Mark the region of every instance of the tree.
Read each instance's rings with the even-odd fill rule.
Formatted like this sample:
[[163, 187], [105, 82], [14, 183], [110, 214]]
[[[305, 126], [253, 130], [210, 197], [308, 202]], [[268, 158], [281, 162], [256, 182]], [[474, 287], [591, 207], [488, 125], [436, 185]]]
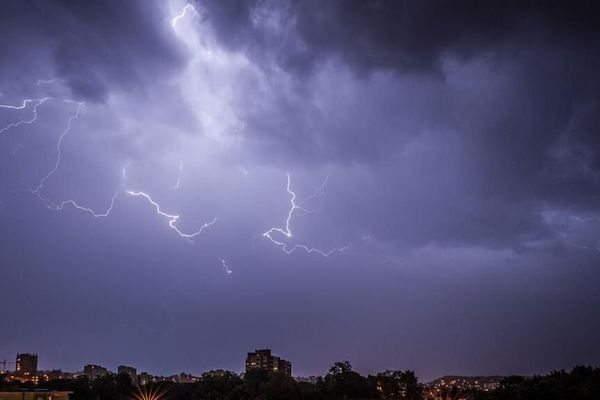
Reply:
[[375, 376], [368, 377], [371, 394], [372, 397], [387, 400], [418, 400], [422, 398], [421, 388], [413, 371], [388, 370], [382, 373], [379, 373]]
[[239, 376], [231, 372], [227, 372], [221, 376], [214, 376], [207, 374], [204, 375], [201, 382], [195, 385], [194, 391], [191, 398], [193, 400], [212, 400], [225, 399], [228, 394], [234, 391], [237, 386], [242, 386], [244, 382]]
[[334, 363], [330, 368], [321, 385], [320, 391], [324, 398], [334, 400], [364, 399], [369, 397], [369, 386], [366, 378], [362, 376], [358, 373], [352, 370], [351, 364], [347, 361]]

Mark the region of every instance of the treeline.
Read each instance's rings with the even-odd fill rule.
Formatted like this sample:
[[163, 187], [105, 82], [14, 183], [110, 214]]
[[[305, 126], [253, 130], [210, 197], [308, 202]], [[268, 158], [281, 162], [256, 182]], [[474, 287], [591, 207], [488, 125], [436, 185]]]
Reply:
[[490, 393], [477, 395], [475, 399], [488, 400], [595, 400], [600, 399], [600, 368], [579, 366], [574, 368], [570, 372], [560, 371], [556, 371], [544, 376], [535, 376], [531, 378], [527, 378], [519, 376], [508, 377], [502, 380], [498, 389]]
[[[159, 382], [139, 389], [132, 385], [127, 375], [109, 375], [90, 382], [84, 377], [72, 380], [52, 380], [41, 383], [36, 387], [56, 390], [72, 390], [71, 400], [124, 400], [128, 399], [147, 400], [149, 396], [141, 396], [139, 391], [165, 393], [161, 398], [165, 400], [337, 400], [360, 399], [421, 400], [421, 387], [413, 371], [389, 371], [365, 377], [354, 371], [349, 362], [338, 362], [333, 365], [325, 376], [317, 379], [316, 383], [298, 382], [286, 375], [257, 370], [246, 373], [243, 379], [235, 373], [226, 373], [222, 376], [204, 375], [201, 381], [194, 383]], [[4, 382], [5, 389], [16, 389], [28, 385], [15, 382]]]
[[[0, 390], [14, 390], [30, 388], [72, 391], [71, 400], [159, 400], [147, 393], [161, 393], [160, 399], [165, 400], [357, 400], [361, 399], [380, 400], [412, 400], [431, 399], [431, 395], [446, 400], [470, 399], [481, 400], [600, 400], [600, 368], [586, 367], [576, 367], [569, 372], [557, 371], [544, 376], [525, 377], [513, 376], [503, 379], [498, 389], [492, 392], [460, 392], [455, 389], [433, 394], [420, 385], [413, 371], [389, 371], [365, 377], [354, 371], [349, 362], [338, 362], [333, 365], [325, 376], [317, 378], [316, 383], [298, 382], [282, 374], [275, 374], [264, 371], [251, 371], [243, 377], [230, 372], [217, 376], [204, 375], [201, 381], [194, 383], [159, 382], [140, 388], [133, 385], [127, 375], [109, 375], [90, 382], [84, 377], [72, 380], [52, 380], [35, 385], [30, 382], [20, 383], [16, 381], [9, 382], [0, 377]], [[145, 391], [145, 396], [141, 395], [140, 390]]]

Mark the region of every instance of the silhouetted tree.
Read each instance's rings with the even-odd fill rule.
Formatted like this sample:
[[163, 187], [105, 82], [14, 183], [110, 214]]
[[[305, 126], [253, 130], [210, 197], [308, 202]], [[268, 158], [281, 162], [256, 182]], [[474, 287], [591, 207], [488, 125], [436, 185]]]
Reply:
[[421, 391], [417, 378], [413, 371], [408, 371], [404, 372], [400, 370], [395, 371], [391, 370], [387, 370], [374, 376], [369, 376], [368, 379], [370, 388], [371, 398], [375, 399], [392, 400], [418, 400], [422, 398]]
[[596, 368], [579, 366], [572, 369], [570, 373], [563, 371], [555, 371], [545, 376], [535, 376], [531, 378], [517, 377], [508, 377], [501, 381], [499, 388], [492, 393], [479, 395], [479, 399], [492, 400], [562, 400], [566, 399], [571, 400], [590, 400], [600, 398], [600, 369]]
[[225, 399], [236, 387], [244, 384], [244, 381], [237, 375], [227, 371], [223, 376], [213, 376], [205, 374], [203, 377], [201, 382], [196, 385], [191, 398], [193, 400], [216, 400]]
[[320, 393], [325, 399], [336, 400], [364, 399], [369, 398], [369, 388], [367, 379], [356, 372], [352, 370], [351, 364], [347, 361], [333, 363], [321, 384]]

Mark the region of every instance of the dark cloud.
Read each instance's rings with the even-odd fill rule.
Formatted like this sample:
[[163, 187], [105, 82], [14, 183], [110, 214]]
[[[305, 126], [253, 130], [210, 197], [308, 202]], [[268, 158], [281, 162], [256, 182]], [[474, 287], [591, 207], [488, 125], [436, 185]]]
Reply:
[[22, 61], [29, 60], [29, 62], [12, 62], [3, 64], [3, 79], [6, 83], [24, 76], [37, 74], [37, 79], [60, 78], [67, 84], [76, 98], [96, 101], [105, 99], [111, 87], [141, 91], [150, 78], [179, 66], [183, 60], [176, 45], [167, 35], [166, 28], [170, 27], [157, 3], [138, 1], [119, 2], [103, 1], [86, 4], [76, 1], [9, 1], [4, 4], [0, 20], [0, 35], [10, 40], [3, 40], [0, 49], [5, 60]]
[[528, 36], [543, 36], [546, 40], [572, 43], [579, 40], [590, 40], [597, 43], [599, 31], [594, 21], [593, 5], [590, 1], [585, 3], [551, 2], [542, 4], [534, 1], [517, 2], [495, 1], [488, 2], [466, 1], [458, 5], [451, 0], [416, 2], [409, 1], [389, 2], [374, 1], [329, 2], [325, 9], [316, 2], [299, 2], [297, 7], [298, 13], [298, 28], [309, 47], [318, 54], [324, 52], [341, 55], [347, 62], [364, 69], [387, 68], [420, 72], [440, 69], [441, 58], [448, 55], [469, 58], [498, 45]]
[[[278, 52], [276, 58], [285, 66], [298, 70], [309, 68], [321, 57], [339, 56], [359, 70], [369, 70], [383, 68], [421, 73], [440, 69], [442, 57], [449, 55], [468, 58], [510, 42], [536, 38], [562, 45], [572, 45], [582, 42], [597, 45], [600, 35], [597, 23], [598, 9], [593, 1], [553, 1], [541, 3], [536, 1], [511, 2], [503, 1], [480, 2], [476, 1], [456, 2], [444, 0], [424, 1], [355, 1], [294, 1], [285, 6], [264, 2], [234, 1], [230, 2], [208, 1], [200, 2], [208, 8], [208, 17], [215, 27], [223, 43], [231, 47], [262, 51], [266, 45], [272, 45]], [[299, 34], [295, 42], [292, 35], [268, 36], [273, 33], [264, 23], [276, 18], [282, 24], [288, 24]]]
[[[446, 1], [416, 2], [294, 2], [284, 5], [265, 2], [206, 2], [206, 22], [212, 24], [224, 46], [247, 53], [255, 62], [269, 65], [274, 61], [300, 79], [290, 94], [276, 100], [275, 104], [244, 116], [248, 132], [260, 140], [253, 142], [269, 161], [297, 159], [301, 165], [308, 158], [324, 164], [369, 165], [380, 189], [373, 188], [363, 206], [355, 204], [371, 225], [380, 220], [377, 230], [383, 237], [407, 240], [416, 243], [447, 242], [518, 248], [554, 235], [540, 214], [545, 208], [568, 208], [573, 212], [598, 211], [600, 130], [598, 104], [600, 58], [597, 54], [600, 32], [594, 21], [598, 13], [593, 2], [464, 2], [459, 5]], [[398, 168], [417, 169], [418, 178], [405, 176]], [[398, 231], [398, 221], [417, 228]], [[407, 153], [407, 149], [417, 151], [419, 158]], [[403, 206], [390, 208], [389, 203]]]

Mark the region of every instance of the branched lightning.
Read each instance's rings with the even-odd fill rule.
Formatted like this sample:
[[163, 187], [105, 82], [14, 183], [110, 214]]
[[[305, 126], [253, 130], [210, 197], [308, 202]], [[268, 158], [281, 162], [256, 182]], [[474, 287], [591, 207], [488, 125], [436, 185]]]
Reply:
[[[21, 125], [29, 125], [36, 121], [38, 116], [38, 108], [48, 100], [59, 100], [65, 103], [77, 105], [76, 109], [73, 114], [69, 116], [66, 127], [59, 136], [56, 147], [56, 159], [54, 165], [38, 183], [36, 187], [29, 187], [25, 186], [27, 191], [39, 198], [49, 209], [57, 211], [62, 211], [65, 206], [70, 206], [76, 209], [89, 213], [95, 218], [107, 217], [113, 209], [115, 201], [119, 193], [119, 190], [112, 196], [110, 204], [107, 210], [103, 212], [98, 212], [88, 207], [81, 206], [74, 200], [64, 200], [59, 203], [45, 197], [41, 194], [41, 190], [44, 186], [46, 181], [56, 172], [60, 165], [62, 154], [62, 142], [66, 135], [70, 132], [73, 121], [79, 117], [84, 102], [80, 102], [71, 100], [62, 100], [51, 97], [45, 97], [40, 99], [25, 99], [22, 104], [17, 106], [11, 105], [0, 104], [0, 108], [16, 110], [22, 110], [27, 108], [29, 104], [33, 104], [33, 116], [29, 119], [25, 119], [8, 125], [0, 130], [0, 134], [17, 127]], [[54, 83], [57, 79], [43, 80], [37, 80], [37, 85]], [[18, 147], [13, 154], [20, 148]]]
[[[312, 194], [304, 198], [302, 201], [303, 202], [316, 198], [324, 193], [324, 189], [330, 178], [331, 172], [329, 172], [321, 184], [314, 190]], [[317, 209], [308, 209], [297, 204], [297, 208], [300, 212], [299, 216], [314, 212], [320, 212], [322, 209], [322, 201]], [[289, 179], [289, 173], [288, 176]]]
[[74, 113], [68, 118], [67, 125], [65, 129], [60, 135], [57, 142], [56, 149], [56, 155], [57, 155], [54, 166], [39, 182], [37, 186], [34, 190], [34, 192], [39, 192], [43, 187], [47, 179], [49, 179], [56, 171], [59, 167], [61, 162], [62, 154], [62, 142], [65, 136], [70, 132], [73, 121], [79, 117], [82, 108], [85, 102], [77, 102], [69, 100], [63, 100], [64, 102], [77, 104], [77, 107]]
[[[62, 147], [63, 141], [72, 129], [73, 122], [79, 118], [82, 109], [85, 103], [69, 100], [60, 100], [65, 103], [76, 104], [76, 109], [68, 118], [65, 129], [61, 132], [57, 140], [55, 153], [56, 157], [53, 167], [40, 179], [36, 186], [32, 187], [24, 185], [24, 190], [29, 192], [34, 195], [44, 203], [47, 208], [56, 211], [62, 211], [66, 207], [72, 207], [78, 210], [88, 213], [95, 218], [100, 218], [109, 216], [115, 206], [115, 201], [119, 194], [117, 190], [112, 197], [108, 208], [104, 211], [97, 211], [91, 208], [80, 205], [78, 202], [72, 199], [63, 200], [59, 202], [47, 198], [42, 195], [42, 190], [50, 177], [52, 177], [59, 168], [62, 160]], [[160, 207], [147, 193], [139, 192], [127, 191], [128, 194], [135, 196], [142, 196], [155, 207], [157, 213], [162, 216], [168, 218], [169, 226], [172, 229], [181, 237], [187, 239], [192, 239], [198, 235], [205, 229], [212, 225], [216, 222], [216, 218], [209, 222], [205, 223], [195, 232], [187, 233], [180, 230], [176, 225], [180, 215], [168, 214], [162, 211]], [[55, 98], [49, 97], [37, 99], [26, 99], [19, 105], [0, 104], [0, 108], [15, 110], [24, 110], [33, 104], [33, 116], [29, 119], [24, 119], [20, 121], [12, 123], [0, 129], [0, 134], [4, 133], [10, 129], [26, 124], [29, 125], [36, 121], [38, 116], [38, 108], [47, 101]], [[122, 170], [122, 179], [125, 180], [126, 176], [126, 165]], [[180, 176], [175, 187], [177, 190], [181, 185], [181, 176]], [[51, 83], [48, 81], [39, 80], [38, 84]], [[183, 169], [183, 166], [180, 162], [179, 167], [180, 175]], [[184, 10], [181, 17], [187, 12]]]
[[0, 135], [11, 129], [17, 127], [21, 125], [27, 125], [31, 124], [36, 121], [38, 116], [37, 112], [39, 107], [44, 103], [53, 98], [49, 97], [39, 99], [28, 99], [24, 100], [20, 106], [16, 106], [0, 104], [0, 108], [15, 110], [24, 110], [31, 102], [33, 105], [33, 116], [29, 119], [20, 120], [20, 121], [12, 123], [0, 129]]
[[106, 217], [112, 212], [116, 198], [118, 197], [120, 191], [116, 191], [112, 197], [110, 203], [109, 207], [103, 212], [98, 212], [90, 208], [79, 205], [75, 200], [64, 200], [59, 203], [57, 203], [49, 199], [42, 197], [39, 192], [35, 192], [36, 196], [45, 203], [48, 208], [55, 211], [62, 211], [64, 207], [69, 205], [76, 209], [86, 212], [90, 214], [95, 218], [99, 218]]
[[[291, 188], [291, 178], [289, 173], [287, 173], [287, 184], [286, 189], [290, 196], [290, 200], [291, 206], [288, 212], [284, 227], [272, 227], [261, 235], [281, 248], [286, 254], [290, 254], [298, 249], [302, 249], [308, 253], [314, 253], [319, 254], [327, 258], [335, 252], [341, 252], [348, 249], [348, 245], [338, 248], [334, 248], [327, 251], [301, 244], [296, 244], [290, 247], [285, 242], [274, 239], [272, 234], [277, 233], [281, 234], [287, 239], [292, 238], [293, 234], [291, 228], [291, 221], [294, 213], [302, 213], [299, 215], [304, 215], [308, 213], [318, 211], [309, 209], [306, 208], [296, 202], [296, 194]], [[309, 196], [304, 199], [304, 201], [314, 198], [323, 192], [325, 185], [329, 178], [329, 174], [322, 184]]]
[[196, 16], [198, 16], [198, 12], [192, 4], [186, 4], [180, 13], [172, 19], [171, 24], [173, 28], [177, 25], [178, 21], [182, 19], [186, 15], [188, 11], [192, 13]]
[[179, 215], [171, 214], [166, 213], [161, 210], [160, 205], [151, 198], [151, 196], [144, 192], [127, 191], [126, 193], [132, 196], [140, 196], [146, 199], [155, 209], [157, 214], [167, 218], [168, 220], [169, 227], [175, 231], [181, 237], [187, 239], [192, 239], [197, 236], [205, 229], [211, 226], [216, 223], [217, 219], [216, 217], [210, 222], [205, 223], [196, 231], [191, 233], [187, 233], [183, 232], [175, 225], [180, 217]]

